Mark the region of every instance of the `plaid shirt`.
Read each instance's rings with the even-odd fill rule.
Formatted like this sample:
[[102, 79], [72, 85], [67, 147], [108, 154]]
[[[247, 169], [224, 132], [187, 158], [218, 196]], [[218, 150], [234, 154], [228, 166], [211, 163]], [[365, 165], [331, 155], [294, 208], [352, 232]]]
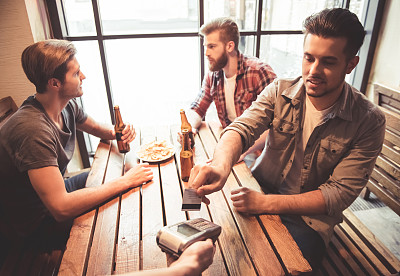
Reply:
[[[238, 57], [238, 66], [236, 80], [236, 85], [234, 102], [237, 116], [240, 116], [251, 104], [257, 97], [265, 87], [275, 79], [276, 75], [272, 69], [268, 64], [261, 62], [258, 58], [245, 56], [239, 52]], [[195, 101], [191, 104], [191, 108], [203, 118], [212, 101], [214, 101], [217, 109], [219, 119], [223, 128], [224, 128], [232, 122], [228, 118], [226, 107], [226, 101], [224, 91], [224, 74], [223, 70], [215, 72], [208, 72], [204, 78], [201, 90]]]

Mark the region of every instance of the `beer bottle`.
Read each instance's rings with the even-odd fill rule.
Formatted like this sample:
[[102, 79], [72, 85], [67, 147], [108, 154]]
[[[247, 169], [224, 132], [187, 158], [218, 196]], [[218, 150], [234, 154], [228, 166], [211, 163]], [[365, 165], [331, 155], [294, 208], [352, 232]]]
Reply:
[[193, 132], [192, 131], [192, 127], [190, 123], [188, 121], [184, 110], [182, 109], [180, 110], [181, 120], [181, 131], [183, 134], [183, 130], [186, 129], [188, 130], [188, 132], [190, 140], [190, 147], [193, 148], [195, 143], [194, 138]]
[[181, 173], [181, 179], [186, 183], [189, 179], [190, 173], [192, 168], [193, 168], [194, 163], [193, 162], [193, 153], [190, 147], [189, 142], [189, 133], [187, 129], [185, 129], [181, 131], [183, 136], [182, 142], [183, 141], [182, 145], [182, 149], [180, 153]]
[[115, 127], [116, 138], [119, 152], [122, 153], [126, 153], [130, 151], [130, 147], [129, 143], [124, 143], [121, 138], [122, 136], [122, 131], [125, 127], [125, 124], [123, 123], [119, 107], [117, 104], [115, 107], [114, 105], [115, 124], [114, 129]]

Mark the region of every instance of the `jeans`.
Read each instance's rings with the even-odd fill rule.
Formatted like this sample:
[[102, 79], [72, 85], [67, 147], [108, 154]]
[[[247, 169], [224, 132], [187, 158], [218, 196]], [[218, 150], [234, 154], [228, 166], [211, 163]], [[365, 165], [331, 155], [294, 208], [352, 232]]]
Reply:
[[68, 193], [81, 189], [85, 187], [86, 182], [89, 172], [84, 172], [79, 174], [64, 180], [66, 189]]
[[282, 222], [286, 227], [294, 239], [301, 251], [306, 260], [308, 261], [314, 271], [317, 271], [321, 263], [326, 251], [325, 243], [319, 234], [305, 223], [301, 216], [295, 215], [280, 215]]

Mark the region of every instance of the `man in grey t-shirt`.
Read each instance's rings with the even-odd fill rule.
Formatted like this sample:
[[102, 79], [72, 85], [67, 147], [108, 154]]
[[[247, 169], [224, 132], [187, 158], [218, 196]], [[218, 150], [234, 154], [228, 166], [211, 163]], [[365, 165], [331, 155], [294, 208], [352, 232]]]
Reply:
[[[86, 175], [77, 177], [79, 181], [68, 180], [64, 182], [63, 175], [74, 151], [75, 146], [76, 128], [101, 138], [110, 140], [115, 139], [114, 127], [97, 123], [78, 106], [75, 99], [83, 95], [81, 84], [85, 77], [75, 56], [76, 50], [71, 42], [59, 40], [47, 40], [30, 45], [23, 51], [21, 60], [24, 71], [29, 80], [35, 85], [37, 93], [27, 99], [17, 111], [3, 126], [0, 131], [0, 212], [3, 235], [17, 238], [37, 235], [47, 227], [51, 228], [59, 222], [70, 220], [80, 214], [129, 188], [134, 187], [153, 178], [147, 164], [135, 166], [123, 176], [98, 187], [80, 189], [85, 186]], [[125, 143], [130, 143], [135, 137], [135, 129], [128, 123], [121, 137]]]
[[[96, 187], [84, 188], [86, 177], [78, 176], [78, 181], [64, 181], [62, 176], [74, 152], [76, 128], [101, 138], [109, 140], [115, 139], [115, 130], [110, 126], [101, 125], [85, 114], [74, 99], [83, 95], [82, 82], [85, 78], [75, 57], [76, 50], [71, 42], [60, 40], [48, 40], [33, 44], [25, 49], [21, 59], [23, 68], [28, 78], [36, 87], [37, 93], [27, 99], [19, 109], [0, 130], [0, 244], [2, 239], [34, 238], [36, 242], [41, 236], [46, 242], [54, 236], [59, 239], [68, 229], [68, 221], [110, 198], [142, 183], [151, 180], [153, 176], [147, 164], [140, 164], [127, 171], [123, 176]], [[192, 244], [170, 268], [151, 271], [147, 275], [169, 275], [173, 274], [198, 275], [212, 263], [215, 247], [210, 239]], [[128, 123], [123, 131], [122, 141], [129, 144], [135, 137], [135, 129]]]

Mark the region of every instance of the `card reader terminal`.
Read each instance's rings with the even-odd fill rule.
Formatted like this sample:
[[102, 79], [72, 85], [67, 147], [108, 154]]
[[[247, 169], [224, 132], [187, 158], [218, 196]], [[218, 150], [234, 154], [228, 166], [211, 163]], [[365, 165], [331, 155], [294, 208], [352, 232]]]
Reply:
[[206, 220], [202, 218], [196, 218], [169, 226], [166, 226], [159, 230], [156, 239], [158, 245], [162, 250], [170, 253], [178, 257], [179, 257], [184, 250], [188, 247], [195, 242], [205, 240], [211, 238], [215, 242], [220, 234], [221, 232], [221, 227], [218, 225]]

